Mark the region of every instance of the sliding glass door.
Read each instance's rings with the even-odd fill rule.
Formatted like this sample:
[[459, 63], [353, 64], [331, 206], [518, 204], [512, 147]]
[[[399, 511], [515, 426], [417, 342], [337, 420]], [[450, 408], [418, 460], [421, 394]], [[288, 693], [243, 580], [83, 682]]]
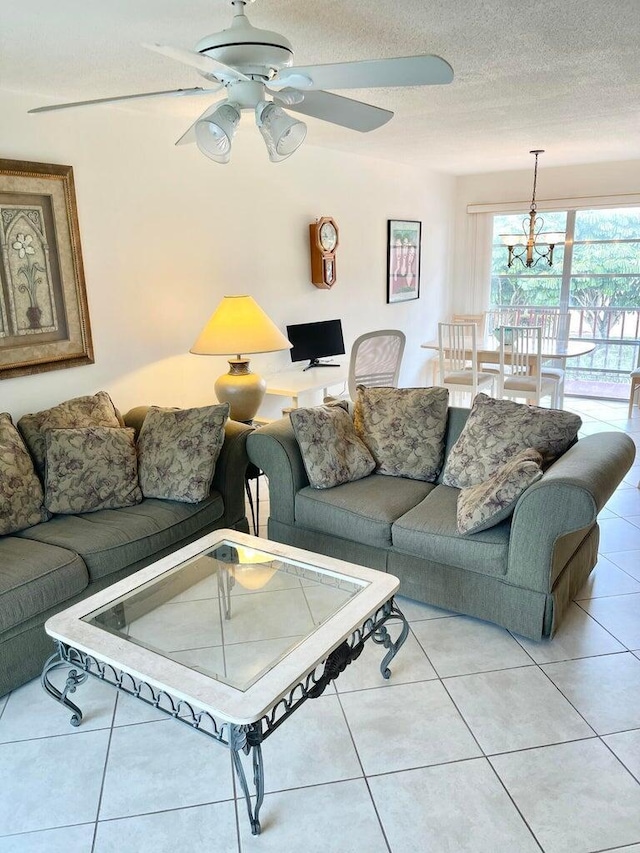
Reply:
[[490, 310], [516, 309], [519, 322], [527, 322], [527, 311], [532, 317], [542, 309], [553, 308], [569, 315], [568, 337], [593, 341], [597, 346], [591, 354], [567, 363], [567, 392], [588, 396], [623, 398], [628, 396], [629, 371], [636, 366], [640, 349], [640, 208], [625, 207], [614, 209], [575, 210], [543, 213], [544, 230], [566, 232], [565, 244], [556, 246], [552, 268], [542, 259], [533, 269], [527, 269], [517, 260], [509, 270], [506, 265], [507, 252], [498, 235], [511, 232], [521, 229], [524, 215], [494, 215]]

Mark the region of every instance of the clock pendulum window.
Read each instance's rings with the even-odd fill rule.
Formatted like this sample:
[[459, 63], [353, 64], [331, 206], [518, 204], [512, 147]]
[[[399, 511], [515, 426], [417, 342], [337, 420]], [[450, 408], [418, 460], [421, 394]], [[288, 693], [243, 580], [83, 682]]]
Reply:
[[311, 281], [317, 287], [323, 289], [330, 289], [336, 282], [336, 252], [339, 240], [337, 223], [330, 217], [322, 217], [309, 225], [311, 266]]

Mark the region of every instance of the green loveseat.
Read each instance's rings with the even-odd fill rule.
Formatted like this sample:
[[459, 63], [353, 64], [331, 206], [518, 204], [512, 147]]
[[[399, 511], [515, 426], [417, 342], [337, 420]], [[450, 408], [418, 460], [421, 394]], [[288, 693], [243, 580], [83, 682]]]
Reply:
[[[140, 504], [120, 509], [110, 509], [76, 515], [60, 515], [12, 535], [0, 536], [0, 696], [38, 675], [46, 659], [53, 651], [53, 641], [45, 633], [44, 624], [50, 616], [215, 529], [232, 528], [248, 532], [245, 504], [246, 439], [252, 428], [233, 421], [226, 421], [224, 445], [216, 464], [211, 491], [206, 499], [196, 504], [145, 498]], [[148, 407], [137, 407], [124, 416], [125, 424], [139, 431]]]
[[[579, 439], [520, 497], [512, 517], [484, 531], [464, 536], [457, 533], [456, 508], [458, 489], [441, 484], [378, 474], [327, 489], [311, 488], [289, 418], [259, 428], [247, 438], [248, 457], [268, 476], [270, 503], [268, 538], [392, 573], [400, 579], [400, 593], [410, 598], [494, 622], [519, 634], [536, 640], [553, 635], [565, 610], [596, 564], [599, 539], [597, 516], [633, 462], [635, 443], [622, 432], [605, 432]], [[449, 408], [447, 420], [445, 458], [461, 432], [470, 411], [466, 409]]]

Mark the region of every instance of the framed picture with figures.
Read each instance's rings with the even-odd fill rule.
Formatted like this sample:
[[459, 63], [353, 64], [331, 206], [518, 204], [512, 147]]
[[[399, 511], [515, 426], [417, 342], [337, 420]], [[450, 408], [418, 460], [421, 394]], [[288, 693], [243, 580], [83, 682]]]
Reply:
[[418, 299], [420, 294], [421, 231], [421, 221], [393, 220], [388, 220], [387, 245], [387, 303], [394, 303]]
[[83, 267], [72, 166], [0, 159], [0, 379], [93, 363], [93, 351]]

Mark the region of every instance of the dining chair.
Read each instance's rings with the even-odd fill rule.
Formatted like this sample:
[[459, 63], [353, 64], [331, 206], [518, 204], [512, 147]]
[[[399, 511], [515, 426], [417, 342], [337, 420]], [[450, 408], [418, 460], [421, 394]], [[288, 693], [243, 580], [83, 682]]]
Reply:
[[[540, 325], [542, 329], [542, 340], [552, 342], [568, 340], [570, 317], [569, 313], [546, 309], [548, 310], [533, 311], [533, 325]], [[557, 395], [557, 401], [562, 401], [564, 397], [564, 388], [566, 372], [566, 359], [554, 359], [547, 363], [543, 363], [541, 371], [543, 377], [552, 379], [558, 384]]]
[[453, 314], [451, 322], [455, 324], [466, 323], [474, 323], [477, 327], [479, 338], [484, 338], [486, 333], [487, 311], [479, 314]]
[[490, 389], [490, 395], [494, 394], [496, 374], [478, 370], [477, 351], [478, 326], [475, 322], [469, 323], [438, 323], [439, 363], [439, 385], [446, 388], [453, 394], [471, 394], [471, 402], [479, 390]]
[[550, 396], [551, 408], [557, 408], [558, 398], [558, 382], [551, 378], [544, 377], [542, 373], [542, 326], [512, 326], [510, 327], [501, 327], [499, 331], [499, 357], [500, 361], [499, 384], [499, 396], [510, 398], [522, 398], [533, 401], [539, 406], [543, 397]]

